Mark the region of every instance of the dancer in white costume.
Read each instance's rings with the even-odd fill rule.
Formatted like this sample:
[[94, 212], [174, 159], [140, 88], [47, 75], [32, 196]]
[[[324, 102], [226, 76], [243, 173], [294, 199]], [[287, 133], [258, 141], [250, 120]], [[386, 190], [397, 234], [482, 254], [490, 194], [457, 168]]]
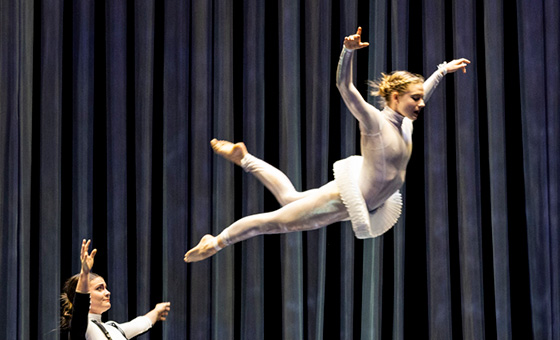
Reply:
[[464, 72], [469, 60], [463, 58], [439, 65], [437, 70], [426, 81], [420, 76], [404, 71], [397, 71], [383, 76], [379, 82], [373, 84], [373, 94], [382, 98], [386, 105], [382, 112], [367, 103], [352, 83], [352, 60], [354, 50], [369, 46], [367, 42], [361, 42], [361, 27], [356, 34], [346, 37], [337, 70], [336, 84], [349, 110], [359, 122], [362, 156], [353, 156], [335, 163], [333, 167], [335, 179], [319, 188], [298, 193], [288, 178], [279, 170], [248, 153], [244, 144], [212, 140], [211, 145], [216, 153], [242, 167], [245, 171], [253, 174], [272, 192], [282, 207], [276, 211], [248, 216], [237, 221], [221, 232], [218, 236], [206, 235], [201, 239], [198, 245], [186, 253], [184, 258], [185, 262], [196, 262], [212, 256], [224, 247], [261, 234], [274, 234], [317, 229], [336, 222], [350, 219], [357, 238], [371, 238], [382, 234], [395, 224], [401, 212], [402, 200], [398, 190], [404, 182], [406, 167], [411, 155], [412, 145], [412, 122], [417, 118], [427, 99], [445, 74], [454, 72], [462, 68]]
[[170, 309], [170, 302], [160, 302], [151, 311], [128, 322], [119, 324], [113, 321], [102, 322], [102, 314], [111, 308], [111, 294], [104, 279], [91, 271], [97, 251], [95, 248], [90, 254], [88, 251], [91, 241], [82, 240], [80, 256], [81, 266], [80, 273], [73, 276], [65, 282], [61, 299], [62, 304], [60, 325], [61, 339], [78, 340], [103, 340], [110, 339], [114, 340], [125, 339], [130, 339], [147, 331], [158, 321], [165, 321]]

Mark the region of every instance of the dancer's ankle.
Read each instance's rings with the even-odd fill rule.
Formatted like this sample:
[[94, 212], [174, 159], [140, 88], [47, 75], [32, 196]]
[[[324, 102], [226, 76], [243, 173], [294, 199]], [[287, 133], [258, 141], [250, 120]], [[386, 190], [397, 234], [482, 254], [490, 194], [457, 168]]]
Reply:
[[216, 242], [215, 245], [215, 249], [220, 250], [230, 245], [231, 244], [229, 236], [229, 232], [227, 230], [223, 230], [219, 235], [215, 237]]
[[240, 167], [246, 172], [250, 172], [251, 161], [256, 157], [253, 156], [247, 152], [240, 161]]
[[219, 236], [215, 237], [214, 237], [212, 241], [213, 248], [217, 251], [219, 251], [225, 247], [219, 243], [222, 243], [220, 242], [219, 241]]

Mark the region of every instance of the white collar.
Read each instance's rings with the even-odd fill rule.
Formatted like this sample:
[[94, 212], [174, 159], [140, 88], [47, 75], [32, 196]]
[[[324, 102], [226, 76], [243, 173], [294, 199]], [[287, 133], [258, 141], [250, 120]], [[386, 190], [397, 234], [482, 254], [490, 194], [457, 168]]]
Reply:
[[101, 314], [89, 313], [88, 316], [88, 320], [96, 320], [100, 322], [102, 322], [102, 318]]
[[405, 117], [399, 113], [387, 106], [386, 105], [383, 111], [382, 111], [386, 118], [393, 123], [396, 127], [400, 127], [402, 124]]

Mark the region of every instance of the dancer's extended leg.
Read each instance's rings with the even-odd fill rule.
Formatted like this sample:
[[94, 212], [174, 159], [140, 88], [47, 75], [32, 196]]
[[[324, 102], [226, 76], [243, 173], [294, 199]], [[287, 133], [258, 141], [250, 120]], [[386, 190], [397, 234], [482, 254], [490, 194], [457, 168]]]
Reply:
[[233, 143], [226, 141], [213, 139], [210, 144], [216, 153], [240, 166], [246, 171], [254, 175], [275, 197], [282, 206], [312, 194], [317, 188], [302, 192], [297, 191], [290, 180], [283, 172], [264, 161], [248, 153], [246, 146], [242, 143]]
[[253, 215], [243, 218], [234, 223], [217, 236], [205, 235], [198, 245], [185, 254], [185, 262], [192, 262], [200, 261], [217, 253], [221, 248], [261, 234], [274, 234], [316, 229], [348, 218], [348, 213], [340, 198], [335, 182], [330, 182], [316, 190], [311, 194], [299, 200], [293, 202], [273, 212]]

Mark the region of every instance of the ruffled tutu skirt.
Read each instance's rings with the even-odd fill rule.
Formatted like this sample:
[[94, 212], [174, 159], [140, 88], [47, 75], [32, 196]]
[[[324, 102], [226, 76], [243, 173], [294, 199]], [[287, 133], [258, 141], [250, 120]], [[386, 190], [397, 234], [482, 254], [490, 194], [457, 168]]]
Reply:
[[399, 190], [398, 190], [376, 209], [368, 211], [366, 203], [362, 195], [358, 185], [358, 177], [362, 166], [363, 156], [352, 156], [345, 159], [335, 162], [333, 166], [334, 178], [340, 193], [341, 199], [349, 214], [355, 236], [360, 239], [373, 238], [383, 234], [395, 225], [402, 211], [402, 197]]

